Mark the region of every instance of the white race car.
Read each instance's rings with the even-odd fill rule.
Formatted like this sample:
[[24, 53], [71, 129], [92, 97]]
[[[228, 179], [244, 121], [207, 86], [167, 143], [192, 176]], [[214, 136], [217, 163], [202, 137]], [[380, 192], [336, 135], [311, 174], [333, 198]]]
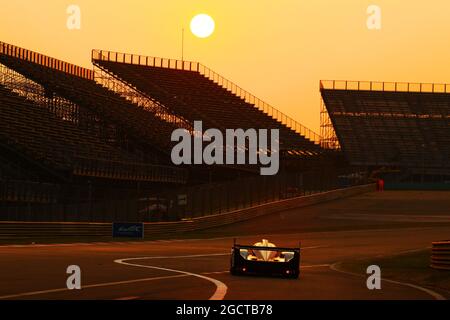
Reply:
[[236, 244], [235, 242], [232, 249], [231, 258], [231, 263], [230, 272], [234, 275], [249, 275], [253, 274], [266, 275], [276, 275], [291, 278], [298, 278], [300, 273], [300, 246], [297, 248], [285, 248], [277, 247], [272, 243], [265, 239], [260, 242], [256, 243], [252, 246]]

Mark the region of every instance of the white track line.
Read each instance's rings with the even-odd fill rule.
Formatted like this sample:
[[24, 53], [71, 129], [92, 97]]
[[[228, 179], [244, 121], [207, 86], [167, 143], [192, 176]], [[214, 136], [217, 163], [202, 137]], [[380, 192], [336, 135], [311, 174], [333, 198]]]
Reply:
[[444, 222], [450, 222], [450, 215], [410, 215], [402, 214], [404, 215], [394, 214], [342, 214], [340, 215], [336, 215], [324, 216], [325, 219], [351, 220], [358, 220], [379, 221], [402, 222]]
[[[132, 280], [105, 283], [97, 284], [82, 286], [82, 289], [94, 288], [112, 286], [118, 285], [135, 283], [151, 281], [162, 280], [176, 278], [186, 277], [189, 275], [174, 275], [172, 276], [168, 276], [148, 278]], [[61, 288], [59, 289], [55, 289], [29, 292], [4, 296], [0, 296], [0, 300], [9, 299], [38, 295], [61, 292], [72, 291], [66, 288]], [[79, 292], [78, 290], [74, 292]]]
[[[208, 257], [219, 256], [226, 256], [230, 253], [218, 253], [216, 254], [201, 254], [195, 255], [173, 256], [165, 256], [145, 257], [121, 259], [116, 260], [113, 262], [125, 265], [147, 268], [172, 272], [181, 273], [180, 275], [169, 276], [148, 278], [123, 281], [105, 283], [82, 286], [82, 289], [86, 289], [119, 285], [144, 282], [177, 278], [192, 276], [204, 279], [214, 283], [217, 288], [213, 296], [210, 297], [210, 300], [223, 300], [228, 289], [226, 285], [220, 281], [202, 275], [213, 274], [224, 274], [230, 272], [228, 271], [213, 272], [198, 274], [177, 270], [163, 268], [151, 266], [127, 263], [126, 261], [161, 259], [188, 258]], [[37, 291], [1, 296], [0, 295], [0, 300], [8, 299], [12, 299], [31, 296], [69, 291], [67, 288], [60, 288], [58, 289], [54, 289]], [[311, 265], [301, 266], [302, 269], [320, 267], [328, 267], [331, 265], [323, 264], [318, 265]], [[317, 247], [305, 247], [301, 249], [308, 249], [321, 248], [316, 246]]]
[[310, 265], [300, 266], [300, 269], [317, 268], [326, 267], [330, 267], [330, 264], [320, 264], [316, 265]]
[[[218, 280], [205, 276], [205, 274], [222, 274], [228, 272], [228, 271], [206, 273], [203, 273], [203, 275], [184, 271], [165, 268], [153, 266], [130, 263], [128, 261], [144, 260], [167, 259], [197, 258], [202, 257], [225, 256], [229, 255], [231, 253], [219, 253], [215, 254], [200, 254], [194, 255], [172, 256], [162, 256], [144, 257], [132, 258], [118, 259], [113, 262], [120, 264], [131, 266], [172, 272], [179, 273], [189, 276], [200, 278], [211, 282], [216, 285], [216, 290], [214, 294], [208, 300], [223, 300], [226, 294], [228, 289], [226, 285], [222, 282]], [[303, 266], [303, 268], [326, 267], [330, 265], [322, 264], [318, 265]], [[311, 249], [320, 248], [317, 246], [312, 247], [305, 247], [302, 249]]]
[[[105, 242], [109, 245], [134, 244], [149, 244], [185, 242], [212, 241], [234, 239], [255, 238], [268, 237], [268, 235], [251, 235], [249, 236], [232, 236], [211, 238], [183, 239], [154, 240], [145, 240], [141, 242]], [[0, 245], [0, 249], [5, 248], [18, 248], [51, 247], [85, 246], [95, 245], [99, 242], [90, 242], [86, 243], [74, 243], [52, 244], [32, 244]], [[347, 230], [331, 231], [308, 232], [308, 235], [312, 234], [316, 235], [325, 234], [334, 234], [349, 233], [347, 234], [374, 232], [379, 233], [399, 230], [394, 228], [384, 228], [382, 229]], [[406, 227], [401, 229], [403, 231], [426, 230], [432, 229], [428, 227]], [[282, 236], [286, 236], [291, 237], [299, 235], [298, 231], [297, 233], [287, 233], [283, 234], [277, 233], [269, 235], [273, 237]]]
[[[380, 280], [390, 283], [408, 287], [424, 292], [429, 295], [433, 297], [433, 299], [438, 300], [447, 300], [445, 297], [438, 293], [429, 289], [416, 285], [408, 283], [396, 281], [388, 279], [383, 278]], [[339, 267], [342, 263], [343, 262], [338, 262], [331, 265], [330, 269], [337, 272], [354, 276], [363, 277], [364, 279], [365, 275], [360, 274], [346, 271], [339, 268]]]
[[129, 297], [125, 297], [116, 299], [114, 300], [121, 301], [125, 301], [136, 300], [140, 298], [136, 296], [131, 296]]
[[146, 265], [137, 264], [126, 262], [129, 261], [143, 260], [158, 259], [183, 258], [190, 258], [226, 255], [224, 254], [212, 254], [208, 255], [202, 255], [180, 256], [152, 257], [131, 258], [125, 259], [120, 259], [113, 261], [118, 264], [151, 269], [179, 273], [185, 276], [191, 276], [206, 280], [213, 283], [216, 287], [214, 294], [208, 300], [223, 300], [227, 292], [228, 288], [224, 283], [218, 280], [199, 274], [178, 270], [159, 267]]
[[[219, 256], [223, 256], [230, 255], [230, 253], [219, 253], [215, 254], [202, 254], [192, 255], [172, 256], [163, 256], [143, 257], [137, 257], [133, 258], [119, 259], [120, 260], [126, 261], [139, 260], [144, 260], [165, 259], [190, 258], [208, 257]], [[118, 260], [113, 261], [116, 262], [116, 261]]]
[[[0, 245], [0, 249], [5, 248], [35, 248], [58, 247], [88, 246], [93, 246], [100, 245], [104, 246], [123, 245], [133, 245], [156, 244], [164, 244], [184, 242], [190, 242], [226, 240], [232, 239], [255, 238], [267, 237], [267, 235], [254, 235], [250, 236], [235, 237], [237, 236], [222, 237], [199, 239], [180, 239], [158, 240], [135, 241], [125, 242], [119, 242], [115, 241], [107, 242], [97, 242], [75, 243], [57, 243], [53, 244], [51, 243], [47, 244], [43, 243], [33, 244], [12, 244]], [[281, 235], [293, 236], [298, 235], [298, 233], [291, 234], [275, 234], [270, 236], [283, 236]], [[301, 249], [319, 248], [317, 247], [307, 247]]]

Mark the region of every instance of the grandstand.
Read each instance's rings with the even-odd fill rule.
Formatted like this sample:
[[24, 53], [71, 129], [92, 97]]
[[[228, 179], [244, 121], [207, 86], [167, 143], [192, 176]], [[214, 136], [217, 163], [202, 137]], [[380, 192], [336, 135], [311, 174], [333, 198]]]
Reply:
[[[93, 79], [93, 74], [91, 70], [83, 69], [82, 73], [89, 76], [85, 77], [70, 73], [45, 65], [11, 56], [3, 56], [1, 62], [5, 65], [44, 87], [47, 93], [60, 96], [82, 107], [85, 113], [90, 113], [92, 117], [102, 117], [101, 121], [109, 122], [104, 126], [114, 126], [116, 131], [123, 130], [132, 135], [134, 139], [126, 139], [123, 135], [119, 138], [127, 140], [119, 142], [122, 147], [128, 147], [130, 152], [133, 147], [138, 149], [138, 146], [129, 146], [136, 140], [146, 143], [149, 149], [156, 149], [164, 153], [168, 153], [169, 141], [165, 137], [178, 127], [170, 122], [162, 121], [151, 113], [139, 108], [120, 96], [96, 83]], [[140, 155], [144, 158], [155, 153], [145, 149], [145, 154]], [[108, 136], [108, 140], [116, 140], [120, 137]], [[103, 131], [108, 129], [104, 127]]]
[[[72, 194], [87, 194], [87, 186], [94, 186], [103, 197], [108, 197], [107, 189], [119, 188], [114, 194], [123, 194], [123, 188], [138, 183], [144, 189], [160, 189], [165, 186], [186, 184], [188, 175], [186, 169], [175, 167], [168, 162], [168, 143], [161, 137], [161, 133], [169, 133], [176, 127], [172, 123], [160, 120], [95, 82], [92, 71], [24, 49], [0, 42], [0, 146], [2, 153], [0, 171], [2, 184], [0, 201], [24, 203], [35, 202], [59, 202], [64, 195], [64, 201], [80, 201], [72, 198]], [[53, 195], [46, 191], [42, 197], [43, 190], [54, 190]], [[90, 201], [96, 195], [89, 195]]]
[[[165, 206], [167, 212], [161, 216], [161, 220], [176, 220], [187, 214], [203, 215], [224, 212], [234, 201], [238, 207], [284, 198], [286, 194], [302, 194], [333, 188], [337, 180], [335, 158], [320, 146], [319, 136], [274, 108], [199, 63], [116, 53], [107, 51], [92, 50], [93, 71], [29, 50], [0, 42], [0, 206], [4, 219], [11, 220], [55, 221], [71, 221], [152, 220], [142, 214]], [[281, 168], [282, 174], [267, 185], [267, 179], [258, 179], [259, 167], [243, 165], [187, 166], [173, 166], [170, 157], [173, 144], [170, 137], [174, 129], [183, 128], [193, 134], [193, 122], [201, 119], [205, 128], [232, 129], [280, 129]], [[231, 189], [240, 196], [231, 202], [227, 194], [216, 194], [216, 190], [224, 190], [235, 183], [228, 180], [235, 180], [237, 185]], [[178, 204], [184, 194], [190, 194], [183, 208]], [[307, 178], [301, 173], [308, 171]]]
[[436, 182], [448, 180], [450, 173], [450, 85], [438, 84], [388, 83], [376, 82], [329, 81], [321, 81], [320, 85], [322, 98], [343, 152], [351, 165], [370, 170], [398, 171], [391, 178], [397, 181]]
[[217, 128], [221, 130], [242, 128], [243, 130], [250, 128], [280, 129], [280, 150], [301, 155], [318, 155], [323, 151], [320, 145], [320, 137], [316, 134], [255, 97], [201, 64], [194, 62], [135, 55], [99, 50], [93, 50], [92, 57], [93, 64], [100, 75], [109, 74], [116, 80], [128, 87], [130, 91], [160, 102], [164, 106], [190, 123], [200, 119], [203, 121], [205, 128]]

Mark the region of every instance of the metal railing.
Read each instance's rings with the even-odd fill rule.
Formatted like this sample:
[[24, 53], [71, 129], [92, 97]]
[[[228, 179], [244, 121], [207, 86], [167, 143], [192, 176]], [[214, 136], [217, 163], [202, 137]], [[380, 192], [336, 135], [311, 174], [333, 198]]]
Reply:
[[5, 55], [37, 64], [70, 74], [79, 77], [88, 79], [93, 80], [94, 78], [93, 70], [85, 68], [69, 63], [60, 60], [35, 52], [6, 43], [0, 42], [0, 56]]
[[[70, 195], [70, 199], [60, 199], [55, 203], [46, 204], [18, 202], [0, 203], [0, 220], [7, 221], [32, 221], [109, 222], [115, 221], [146, 222], [163, 222], [189, 220], [194, 218], [211, 217], [218, 214], [222, 214], [288, 199], [316, 194], [328, 191], [364, 184], [365, 180], [359, 177], [343, 180], [335, 174], [331, 174], [332, 170], [325, 169], [298, 173], [284, 173], [274, 176], [270, 176], [243, 178], [231, 181], [166, 189], [166, 191], [128, 190], [122, 195], [104, 199], [102, 186], [90, 185], [81, 189], [82, 193], [71, 187], [63, 190], [63, 194]], [[89, 195], [102, 194], [102, 199], [94, 199]], [[10, 185], [5, 192], [14, 192]]]
[[341, 148], [340, 143], [335, 130], [329, 114], [324, 102], [321, 97], [320, 108], [320, 131], [322, 139], [321, 142], [321, 147], [325, 149], [336, 150], [340, 150]]
[[92, 50], [92, 57], [93, 61], [97, 60], [129, 64], [189, 71], [197, 72], [241, 98], [246, 102], [253, 105], [258, 109], [281, 123], [296, 132], [315, 143], [320, 144], [321, 139], [320, 135], [309, 129], [267, 103], [258, 98], [229, 80], [200, 63], [191, 61], [185, 61], [174, 59], [162, 58], [122, 53], [103, 50]]
[[320, 80], [320, 89], [346, 90], [367, 91], [397, 92], [424, 93], [450, 93], [450, 84], [426, 83], [391, 82], [363, 81], [332, 80]]

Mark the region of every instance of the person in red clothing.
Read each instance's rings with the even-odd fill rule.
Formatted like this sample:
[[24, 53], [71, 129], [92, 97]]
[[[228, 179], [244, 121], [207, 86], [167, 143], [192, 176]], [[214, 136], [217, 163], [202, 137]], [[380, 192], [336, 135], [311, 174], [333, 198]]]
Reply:
[[378, 190], [379, 192], [383, 192], [384, 190], [384, 180], [382, 179], [378, 179]]

